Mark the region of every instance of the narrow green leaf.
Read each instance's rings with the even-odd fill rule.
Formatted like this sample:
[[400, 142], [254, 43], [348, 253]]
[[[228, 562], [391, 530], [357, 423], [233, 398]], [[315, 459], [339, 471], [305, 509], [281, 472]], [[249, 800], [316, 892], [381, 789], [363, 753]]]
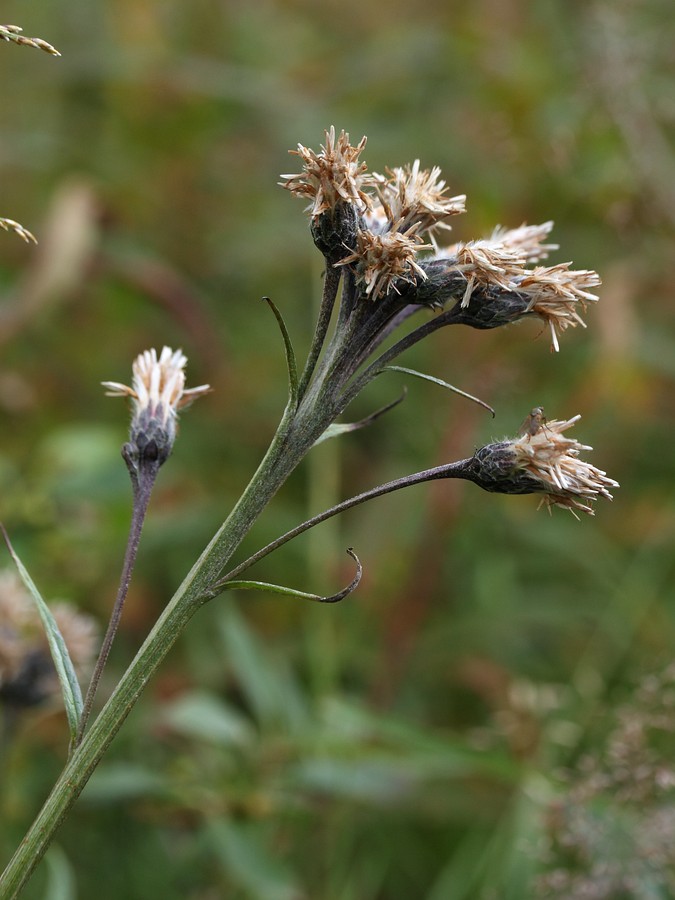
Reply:
[[222, 589], [239, 590], [257, 590], [280, 594], [322, 603], [337, 603], [353, 592], [359, 584], [362, 574], [362, 566], [353, 549], [349, 548], [347, 552], [357, 564], [357, 572], [355, 577], [349, 585], [337, 593], [329, 596], [325, 596], [296, 590], [285, 586], [262, 582], [243, 580], [234, 580], [221, 584]]
[[232, 590], [254, 590], [275, 593], [316, 602], [334, 602], [329, 599], [325, 598], [320, 595], [314, 594], [293, 589], [286, 586], [269, 583], [252, 581], [242, 581], [230, 581], [223, 585], [223, 589]]
[[66, 645], [53, 616], [23, 564], [14, 550], [4, 526], [0, 524], [3, 535], [11, 556], [24, 583], [34, 600], [43, 625], [61, 687], [72, 740], [75, 739], [83, 704], [80, 686]]
[[441, 379], [408, 368], [397, 366], [386, 366], [381, 371], [393, 371], [411, 375], [436, 384], [445, 388], [476, 403], [491, 412], [494, 419], [495, 413], [493, 408], [478, 398], [448, 383]]
[[277, 307], [269, 297], [263, 297], [263, 299], [268, 305], [272, 311], [278, 323], [283, 338], [286, 356], [289, 379], [289, 400], [291, 407], [295, 408], [297, 406], [298, 394], [298, 376], [296, 358], [288, 330], [281, 314]]

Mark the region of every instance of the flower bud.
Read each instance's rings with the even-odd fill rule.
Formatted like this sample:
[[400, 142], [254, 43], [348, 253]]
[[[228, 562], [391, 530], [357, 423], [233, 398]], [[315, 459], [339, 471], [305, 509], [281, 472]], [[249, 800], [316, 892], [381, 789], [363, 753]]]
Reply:
[[170, 455], [175, 440], [178, 410], [188, 405], [195, 399], [211, 390], [207, 384], [186, 390], [184, 369], [187, 361], [181, 350], [173, 351], [166, 345], [158, 358], [155, 348], [140, 354], [134, 362], [132, 387], [114, 382], [102, 382], [107, 389], [106, 396], [126, 396], [132, 398], [132, 419], [130, 429], [130, 453], [135, 464], [143, 461], [162, 465]]

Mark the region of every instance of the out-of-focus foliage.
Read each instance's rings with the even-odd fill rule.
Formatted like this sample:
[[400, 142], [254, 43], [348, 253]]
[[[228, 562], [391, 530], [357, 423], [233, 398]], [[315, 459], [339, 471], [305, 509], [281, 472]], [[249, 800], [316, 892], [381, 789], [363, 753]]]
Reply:
[[[370, 138], [364, 156], [375, 171], [412, 161], [440, 165], [453, 193], [468, 193], [468, 213], [452, 222], [457, 240], [483, 236], [495, 226], [556, 220], [557, 260], [599, 270], [605, 284], [585, 330], [565, 333], [558, 356], [533, 324], [485, 333], [445, 330], [409, 353], [404, 361], [482, 397], [498, 410], [496, 419], [429, 384], [410, 382], [407, 401], [370, 428], [318, 447], [267, 511], [242, 549], [252, 550], [321, 508], [393, 476], [468, 455], [487, 439], [513, 433], [528, 410], [541, 403], [550, 417], [583, 416], [578, 436], [596, 448], [592, 460], [623, 484], [614, 501], [580, 523], [562, 513], [536, 513], [536, 499], [487, 495], [468, 484], [437, 483], [357, 509], [265, 560], [255, 577], [327, 594], [351, 578], [343, 548], [354, 545], [366, 568], [359, 591], [337, 607], [319, 608], [256, 594], [218, 599], [194, 620], [112, 747], [25, 896], [289, 900], [522, 899], [546, 882], [535, 876], [573, 863], [555, 848], [558, 799], [583, 778], [582, 759], [602, 758], [613, 705], [627, 702], [640, 674], [663, 669], [675, 645], [672, 471], [675, 360], [673, 242], [675, 169], [673, 52], [675, 28], [670, 0], [390, 2], [79, 0], [28, 6], [8, 0], [2, 17], [55, 44], [63, 58], [0, 44], [4, 96], [0, 152], [2, 209], [37, 235], [37, 249], [0, 232], [0, 516], [44, 595], [66, 597], [104, 622], [113, 600], [129, 518], [130, 490], [119, 452], [127, 427], [118, 402], [104, 400], [100, 380], [127, 381], [132, 358], [151, 345], [184, 348], [190, 384], [210, 383], [216, 390], [186, 415], [172, 458], [160, 474], [120, 635], [104, 685], [108, 690], [258, 464], [285, 402], [283, 347], [261, 296], [270, 295], [282, 311], [299, 349], [308, 343], [322, 274], [300, 204], [275, 184], [297, 164], [285, 152], [299, 141], [316, 148], [330, 124]], [[8, 718], [4, 728], [0, 844], [5, 858], [20, 838], [60, 768], [68, 738], [64, 714], [47, 708]], [[399, 395], [403, 376], [392, 374], [371, 387], [349, 416], [357, 419]], [[633, 866], [643, 880], [630, 896], [667, 897], [668, 882]], [[648, 755], [672, 760], [675, 745], [666, 730]], [[673, 814], [665, 784], [659, 801]]]

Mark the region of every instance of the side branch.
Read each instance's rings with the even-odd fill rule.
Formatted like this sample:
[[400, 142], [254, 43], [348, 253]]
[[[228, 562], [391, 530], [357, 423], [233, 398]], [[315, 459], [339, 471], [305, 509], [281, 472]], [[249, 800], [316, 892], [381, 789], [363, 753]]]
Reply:
[[289, 541], [330, 518], [360, 504], [398, 490], [428, 481], [446, 478], [465, 478], [473, 481], [471, 469], [474, 457], [426, 470], [391, 481], [357, 495], [342, 502], [307, 520], [265, 546], [233, 569], [211, 587], [208, 597], [214, 597], [228, 587], [228, 582], [236, 578], [253, 565]]

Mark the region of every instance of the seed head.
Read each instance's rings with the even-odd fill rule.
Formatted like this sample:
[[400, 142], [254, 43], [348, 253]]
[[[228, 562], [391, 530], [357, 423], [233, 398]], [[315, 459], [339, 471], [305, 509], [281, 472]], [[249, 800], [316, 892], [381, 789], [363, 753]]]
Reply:
[[455, 245], [455, 268], [467, 279], [467, 287], [461, 302], [462, 307], [468, 306], [474, 287], [479, 286], [494, 286], [507, 290], [513, 288], [513, 279], [523, 274], [526, 256], [519, 248], [491, 241], [479, 240]]
[[570, 270], [571, 262], [548, 267], [539, 266], [525, 273], [524, 277], [517, 282], [515, 289], [531, 298], [528, 313], [536, 315], [549, 325], [553, 350], [559, 351], [558, 335], [569, 327], [586, 326], [578, 311], [579, 307], [585, 312], [589, 303], [599, 300], [597, 295], [590, 293], [587, 289], [601, 284], [601, 279], [594, 270]]
[[26, 242], [28, 243], [32, 242], [37, 244], [37, 240], [31, 232], [18, 222], [5, 217], [0, 217], [0, 228], [6, 231], [13, 231]]
[[47, 42], [40, 38], [30, 38], [23, 35], [21, 27], [14, 25], [0, 25], [0, 39], [13, 42], [19, 45], [29, 46], [42, 50], [52, 56], [61, 56], [60, 52]]
[[542, 504], [549, 508], [559, 506], [568, 509], [576, 517], [577, 510], [594, 515], [592, 503], [600, 497], [614, 499], [608, 488], [618, 487], [618, 483], [594, 466], [580, 458], [581, 452], [592, 448], [562, 434], [580, 419], [579, 415], [565, 421], [544, 419], [541, 407], [536, 407], [531, 415], [542, 418], [536, 427], [530, 427], [517, 437], [486, 445], [478, 450], [468, 462], [464, 476], [488, 491], [511, 494], [537, 493], [542, 495]]
[[332, 212], [340, 202], [355, 205], [361, 212], [371, 206], [371, 199], [362, 189], [373, 182], [372, 176], [367, 174], [367, 164], [359, 161], [359, 156], [367, 143], [365, 135], [355, 147], [350, 144], [349, 135], [342, 130], [336, 140], [335, 127], [325, 132], [326, 141], [319, 153], [298, 143], [298, 149], [289, 152], [300, 157], [303, 163], [303, 173], [282, 175], [286, 182], [281, 185], [298, 196], [310, 198], [309, 210], [312, 220], [327, 212]]
[[430, 237], [437, 228], [451, 229], [446, 219], [465, 211], [466, 195], [445, 196], [448, 190], [445, 181], [440, 178], [441, 171], [439, 167], [421, 170], [418, 159], [413, 164], [386, 170], [387, 176], [374, 174], [379, 203], [375, 204], [371, 213], [365, 216], [366, 222], [374, 231], [393, 230], [407, 231], [412, 225], [417, 225], [419, 234], [429, 233]]
[[362, 230], [357, 231], [357, 248], [337, 263], [337, 266], [355, 264], [358, 280], [365, 285], [365, 295], [375, 300], [387, 295], [392, 290], [397, 291], [397, 283], [415, 283], [417, 279], [425, 280], [426, 274], [417, 261], [417, 254], [420, 250], [431, 249], [431, 245], [425, 245], [422, 238], [417, 234], [418, 225], [414, 225], [405, 232], [395, 230], [382, 234], [376, 234], [370, 231]]
[[607, 476], [605, 472], [579, 458], [582, 451], [589, 451], [591, 447], [563, 434], [581, 418], [577, 415], [566, 421], [558, 420], [548, 421], [532, 434], [531, 430], [515, 439], [511, 444], [510, 451], [513, 457], [514, 467], [531, 477], [541, 485], [539, 489], [544, 495], [542, 502], [549, 508], [555, 505], [569, 509], [574, 514], [576, 509], [593, 516], [594, 510], [589, 504], [601, 497], [611, 500], [610, 487], [618, 487], [618, 483]]
[[548, 221], [542, 224], [530, 226], [524, 223], [519, 228], [509, 229], [502, 226], [497, 226], [489, 239], [489, 243], [495, 243], [518, 251], [524, 255], [527, 263], [534, 263], [548, 257], [549, 251], [560, 249], [558, 244], [544, 244], [543, 242], [553, 228], [553, 221]]

